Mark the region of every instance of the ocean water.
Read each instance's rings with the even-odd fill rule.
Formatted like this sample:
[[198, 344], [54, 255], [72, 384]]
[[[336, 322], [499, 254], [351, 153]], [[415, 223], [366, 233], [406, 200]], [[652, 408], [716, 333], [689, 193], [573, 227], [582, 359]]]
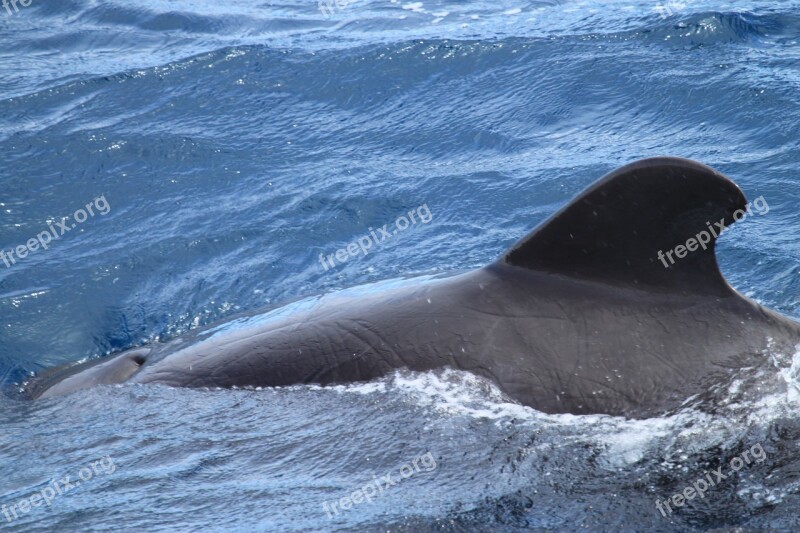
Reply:
[[[0, 404], [0, 529], [12, 531], [702, 531], [800, 530], [800, 397], [800, 354], [772, 352], [773, 372], [786, 378], [782, 389], [740, 396], [738, 380], [729, 383], [732, 400], [712, 414], [687, 409], [662, 418], [635, 421], [605, 416], [552, 416], [515, 404], [490, 384], [463, 372], [397, 373], [375, 382], [345, 386], [222, 391], [177, 390], [161, 386], [102, 387], [51, 400], [28, 402], [15, 395], [26, 379], [48, 367], [101, 356], [156, 340], [167, 341], [226, 317], [374, 281], [459, 271], [485, 265], [604, 173], [643, 156], [674, 155], [696, 159], [731, 175], [751, 199], [763, 195], [771, 210], [732, 229], [720, 242], [717, 254], [726, 277], [737, 290], [786, 315], [800, 317], [800, 183], [800, 2], [511, 1], [485, 2], [358, 0], [322, 12], [314, 1], [182, 0], [32, 0], [31, 5], [0, 10], [0, 249], [8, 252], [68, 217], [63, 235], [7, 267], [0, 261], [0, 375], [7, 391]], [[326, 270], [317, 259], [424, 204], [433, 218], [397, 234], [367, 255]], [[684, 507], [662, 517], [655, 504], [723, 467], [730, 475]], [[35, 493], [47, 498], [10, 520], [3, 513]], [[328, 506], [359, 490], [364, 497], [344, 510]], [[735, 474], [729, 467], [745, 455], [752, 460]]]

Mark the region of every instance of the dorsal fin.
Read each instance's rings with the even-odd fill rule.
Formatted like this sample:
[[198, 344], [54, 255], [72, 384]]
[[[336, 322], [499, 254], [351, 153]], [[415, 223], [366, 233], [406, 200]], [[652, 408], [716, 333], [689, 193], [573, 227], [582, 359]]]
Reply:
[[[706, 166], [690, 160], [664, 157], [642, 160], [625, 166], [602, 178], [512, 247], [499, 261], [509, 265], [594, 281], [653, 290], [701, 293], [728, 297], [734, 293], [721, 274], [715, 256], [715, 242], [720, 230], [716, 223], [732, 224], [736, 210], [745, 209], [746, 199], [739, 187], [725, 176]], [[710, 236], [708, 244], [679, 258], [673, 253], [674, 264], [659, 259], [659, 251], [666, 254], [704, 231]]]

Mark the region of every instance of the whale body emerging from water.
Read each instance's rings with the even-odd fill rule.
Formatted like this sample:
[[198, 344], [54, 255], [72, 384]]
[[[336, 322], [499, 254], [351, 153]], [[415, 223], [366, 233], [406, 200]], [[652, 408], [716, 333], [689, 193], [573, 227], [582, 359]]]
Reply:
[[50, 372], [31, 383], [30, 396], [46, 398], [101, 384], [158, 383], [179, 387], [263, 387], [367, 381], [404, 367], [417, 372], [448, 367], [487, 377], [515, 400], [546, 413], [602, 413], [640, 418], [662, 414], [706, 393], [712, 384], [743, 365], [767, 365], [766, 348], [790, 350], [800, 342], [800, 325], [738, 294], [721, 275], [713, 249], [719, 230], [753, 208], [730, 179], [704, 165], [679, 158], [657, 158], [638, 161], [603, 177], [487, 267], [448, 277], [427, 277], [367, 286], [300, 301], [269, 313], [249, 315], [171, 343], [134, 348], [114, 356]]

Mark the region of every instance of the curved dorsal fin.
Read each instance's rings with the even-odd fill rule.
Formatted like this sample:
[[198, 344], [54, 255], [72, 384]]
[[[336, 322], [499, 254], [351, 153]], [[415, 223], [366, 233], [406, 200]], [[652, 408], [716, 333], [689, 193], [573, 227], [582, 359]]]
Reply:
[[[746, 208], [746, 199], [739, 187], [725, 176], [706, 166], [690, 160], [664, 157], [642, 160], [625, 166], [602, 178], [512, 247], [499, 261], [509, 265], [610, 284], [632, 286], [642, 289], [702, 293], [726, 297], [735, 293], [722, 276], [714, 252], [720, 221], [726, 226], [733, 222], [735, 211]], [[659, 251], [665, 254], [705, 231], [710, 238], [708, 244], [679, 258], [673, 253], [674, 265], [668, 259], [660, 260]]]

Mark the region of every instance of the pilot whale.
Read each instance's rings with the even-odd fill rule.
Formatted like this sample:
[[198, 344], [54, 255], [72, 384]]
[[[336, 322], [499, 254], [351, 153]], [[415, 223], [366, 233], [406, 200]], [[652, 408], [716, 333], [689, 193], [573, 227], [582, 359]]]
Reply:
[[600, 179], [494, 261], [483, 268], [445, 277], [429, 277], [367, 286], [303, 300], [272, 312], [249, 315], [196, 332], [174, 342], [134, 348], [110, 357], [46, 372], [28, 386], [31, 397], [47, 398], [101, 384], [154, 383], [193, 388], [272, 387], [299, 384], [333, 384], [372, 380], [398, 369], [424, 371], [448, 367], [487, 377], [515, 401], [547, 413], [601, 413], [642, 419], [676, 409], [742, 365], [769, 365], [766, 348], [790, 350], [800, 342], [800, 325], [740, 295], [726, 282], [718, 267], [714, 251], [718, 232], [678, 260], [665, 261], [659, 252], [684, 244], [717, 222], [726, 227], [738, 219], [737, 212], [752, 209], [741, 190], [727, 177], [700, 163], [678, 158], [653, 158], [629, 164]]

